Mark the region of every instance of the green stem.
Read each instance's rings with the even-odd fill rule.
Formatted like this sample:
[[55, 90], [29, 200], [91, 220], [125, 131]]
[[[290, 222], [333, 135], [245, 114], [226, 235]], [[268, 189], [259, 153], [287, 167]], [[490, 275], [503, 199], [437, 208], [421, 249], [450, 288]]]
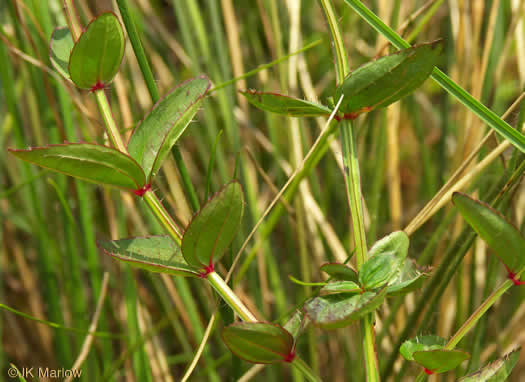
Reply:
[[127, 149], [113, 117], [110, 105], [106, 95], [103, 89], [94, 91], [95, 98], [101, 115], [102, 115], [110, 141], [111, 141], [112, 145], [120, 151], [127, 154]]
[[63, 4], [66, 11], [65, 13], [69, 28], [74, 41], [76, 41], [80, 36], [82, 32], [82, 28], [79, 22], [73, 0], [64, 0]]
[[345, 50], [344, 42], [341, 33], [336, 15], [330, 0], [319, 0], [329, 27], [333, 45], [332, 48], [334, 51], [334, 61], [336, 72], [336, 81], [338, 85], [343, 82], [344, 78], [350, 71], [349, 65]]
[[[352, 128], [352, 123], [345, 122], [340, 124], [340, 133], [343, 152], [344, 174], [347, 194], [352, 220], [352, 228], [356, 251], [356, 265], [358, 271], [368, 256], [363, 214], [361, 184], [355, 134]], [[339, 84], [343, 82], [345, 77], [349, 74], [350, 70], [341, 33], [335, 13], [330, 0], [320, 0], [321, 5], [329, 26], [333, 42], [333, 47], [335, 55], [336, 81]], [[371, 382], [380, 381], [379, 366], [375, 346], [374, 313], [370, 313], [361, 320], [363, 333], [362, 339], [365, 356], [365, 362], [367, 381]]]
[[[160, 99], [160, 95], [150, 66], [148, 61], [135, 25], [129, 10], [128, 5], [126, 0], [117, 0], [117, 2], [122, 18], [137, 60], [145, 81], [153, 103], [157, 103]], [[189, 198], [191, 206], [194, 212], [198, 211], [200, 207], [199, 199], [191, 181], [188, 171], [179, 148], [175, 145], [172, 149], [172, 154], [178, 168], [184, 188]]]
[[182, 232], [175, 222], [169, 214], [165, 209], [162, 204], [153, 191], [149, 190], [143, 195], [143, 198], [146, 202], [151, 211], [170, 236], [180, 248], [182, 236]]
[[215, 272], [210, 272], [206, 277], [208, 281], [225, 302], [236, 312], [243, 321], [248, 322], [257, 322], [256, 318], [248, 309], [223, 279]]
[[320, 382], [321, 380], [313, 371], [301, 358], [297, 357], [296, 357], [291, 364], [299, 370], [306, 378], [308, 380], [311, 382]]

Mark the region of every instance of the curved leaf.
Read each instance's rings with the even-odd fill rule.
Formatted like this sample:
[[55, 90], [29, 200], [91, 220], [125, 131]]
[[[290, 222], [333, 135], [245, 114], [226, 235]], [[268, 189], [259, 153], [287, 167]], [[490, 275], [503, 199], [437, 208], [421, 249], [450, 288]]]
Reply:
[[310, 300], [304, 305], [304, 309], [309, 318], [317, 325], [326, 329], [332, 329], [345, 327], [369, 313], [374, 311], [377, 307], [381, 305], [386, 295], [386, 287], [376, 292], [365, 292], [361, 294], [337, 294], [314, 298]]
[[74, 42], [68, 28], [66, 27], [56, 27], [51, 36], [49, 51], [49, 57], [53, 66], [59, 73], [63, 77], [68, 80], [70, 80], [70, 76], [68, 67], [71, 51], [74, 45]]
[[277, 93], [259, 92], [254, 90], [240, 91], [248, 100], [254, 106], [262, 110], [295, 117], [309, 117], [326, 116], [330, 114], [331, 110], [327, 107], [323, 105]]
[[525, 264], [525, 239], [517, 229], [500, 214], [489, 206], [479, 201], [475, 200], [464, 194], [457, 192], [453, 194], [452, 199], [459, 211], [464, 218], [505, 265], [509, 271], [516, 272], [522, 268]]
[[399, 51], [391, 55], [385, 56], [364, 65], [352, 72], [336, 90], [334, 99], [339, 99], [344, 93], [344, 98], [340, 106], [340, 111], [357, 115], [361, 112], [368, 111], [381, 107], [385, 107], [409, 94], [421, 85], [430, 75], [437, 61], [442, 49], [442, 39], [434, 42], [419, 45]]
[[137, 237], [125, 239], [107, 241], [103, 240], [98, 241], [97, 244], [101, 251], [119, 260], [127, 262], [133, 266], [145, 269], [150, 271], [175, 275], [198, 277], [199, 275], [198, 271], [188, 265], [184, 259], [180, 249], [172, 239], [168, 236], [152, 236], [148, 237]]
[[402, 356], [406, 359], [410, 361], [414, 360], [413, 354], [417, 351], [425, 351], [442, 349], [446, 344], [446, 340], [441, 337], [434, 335], [427, 335], [423, 336], [418, 336], [412, 339], [405, 341], [400, 348], [400, 352]]
[[256, 323], [244, 322], [231, 325], [225, 328], [222, 333], [222, 337], [225, 343], [232, 353], [249, 362], [269, 364], [279, 362], [292, 360], [293, 356], [293, 349], [294, 341], [292, 335], [282, 327], [275, 324], [258, 322]]
[[333, 294], [346, 293], [358, 293], [362, 292], [361, 286], [352, 281], [338, 281], [329, 283], [320, 289], [320, 294], [323, 295]]
[[24, 160], [48, 169], [81, 179], [89, 182], [131, 190], [142, 188], [145, 184], [145, 175], [139, 165], [130, 157], [115, 149], [105, 146], [87, 143], [71, 143], [32, 148], [25, 150], [8, 150], [14, 155]]
[[359, 272], [359, 281], [366, 290], [379, 288], [391, 281], [397, 275], [401, 272], [404, 262], [408, 252], [409, 242], [408, 235], [402, 231], [396, 231], [377, 241], [370, 250], [369, 255], [369, 259], [364, 263]]
[[492, 362], [476, 372], [460, 379], [458, 382], [503, 382], [509, 377], [519, 358], [521, 349], [519, 348]]
[[419, 364], [434, 373], [442, 373], [454, 369], [460, 365], [461, 363], [470, 358], [469, 354], [460, 350], [451, 350], [437, 349], [439, 350], [417, 351], [413, 353], [414, 360]]
[[388, 285], [387, 290], [388, 295], [399, 296], [413, 291], [419, 289], [422, 285], [425, 279], [429, 277], [429, 273], [428, 270], [424, 271], [419, 270], [417, 266], [413, 260], [406, 259], [401, 270], [395, 277], [391, 279]]
[[128, 144], [128, 153], [141, 164], [150, 182], [157, 172], [173, 146], [183, 133], [198, 110], [203, 99], [211, 85], [207, 77], [203, 76], [186, 81], [181, 84], [156, 103], [140, 124], [135, 128]]
[[320, 270], [326, 273], [333, 278], [337, 280], [351, 281], [358, 282], [358, 275], [356, 271], [350, 267], [344, 264], [336, 263], [327, 263], [320, 266]]
[[78, 87], [88, 89], [109, 83], [118, 72], [124, 52], [125, 42], [123, 30], [117, 17], [111, 11], [100, 15], [89, 23], [85, 30], [78, 39], [73, 48], [69, 60], [69, 72], [72, 80]]
[[229, 183], [225, 186], [210, 199], [194, 217], [190, 223], [184, 234], [181, 247], [183, 255], [187, 263], [195, 267], [205, 267], [213, 264], [219, 260], [229, 246], [239, 229], [242, 219], [244, 207], [244, 198], [241, 185], [238, 182], [234, 181]]

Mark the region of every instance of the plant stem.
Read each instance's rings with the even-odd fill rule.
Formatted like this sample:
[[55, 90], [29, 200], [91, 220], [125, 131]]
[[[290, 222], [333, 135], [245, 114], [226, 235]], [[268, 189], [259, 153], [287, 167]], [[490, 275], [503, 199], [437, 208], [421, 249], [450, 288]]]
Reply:
[[149, 190], [143, 195], [143, 198], [146, 202], [150, 209], [157, 219], [177, 245], [180, 246], [181, 244], [182, 234], [180, 229], [169, 214], [162, 205], [160, 201], [154, 193], [153, 191]]
[[103, 117], [107, 132], [112, 145], [120, 151], [127, 154], [127, 149], [113, 117], [110, 105], [106, 95], [103, 89], [101, 89], [94, 92], [95, 97], [100, 113]]
[[212, 286], [215, 290], [222, 298], [239, 316], [243, 321], [248, 322], [257, 322], [256, 318], [248, 309], [223, 279], [215, 272], [210, 272], [206, 277], [208, 281]]
[[[122, 18], [137, 60], [145, 81], [153, 103], [157, 103], [160, 99], [160, 95], [149, 64], [136, 28], [129, 10], [128, 5], [126, 0], [117, 0], [117, 2]], [[172, 149], [172, 154], [178, 168], [184, 188], [189, 198], [190, 203], [194, 212], [198, 211], [200, 207], [199, 199], [191, 181], [188, 171], [178, 146], [174, 145]]]
[[76, 41], [80, 36], [82, 32], [82, 28], [79, 22], [73, 0], [64, 0], [63, 6], [64, 6], [66, 18], [69, 26], [69, 29], [73, 38], [73, 41]]
[[[358, 271], [367, 259], [367, 246], [363, 215], [361, 184], [355, 134], [351, 122], [344, 121], [340, 126], [340, 134], [343, 152], [344, 174], [348, 201], [351, 213], [353, 234], [356, 250], [356, 267]], [[335, 13], [330, 0], [319, 0], [330, 28], [335, 54], [336, 80], [338, 84], [342, 83], [350, 70], [343, 41]], [[370, 313], [361, 320], [363, 333], [362, 343], [365, 355], [365, 362], [367, 381], [380, 381], [379, 367], [375, 347], [374, 313]]]
[[297, 357], [296, 357], [291, 364], [299, 370], [306, 378], [308, 380], [311, 382], [320, 382], [321, 380], [312, 370], [301, 358]]

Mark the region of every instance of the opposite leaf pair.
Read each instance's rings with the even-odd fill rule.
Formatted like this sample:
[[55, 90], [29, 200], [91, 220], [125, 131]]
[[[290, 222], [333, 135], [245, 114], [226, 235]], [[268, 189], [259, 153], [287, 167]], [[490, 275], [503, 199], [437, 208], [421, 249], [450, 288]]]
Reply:
[[[343, 83], [338, 86], [334, 95], [335, 102], [344, 96], [335, 119], [355, 119], [360, 113], [368, 112], [377, 108], [385, 107], [399, 100], [412, 92], [417, 88], [430, 76], [442, 49], [442, 41], [438, 40], [433, 42], [419, 45], [399, 51], [389, 56], [385, 56], [361, 66], [346, 77]], [[263, 110], [296, 117], [313, 117], [329, 115], [332, 111], [328, 106], [275, 93], [260, 92], [249, 90], [242, 93], [253, 105]]]
[[213, 196], [194, 217], [185, 231], [180, 248], [169, 236], [135, 237], [135, 238], [98, 242], [99, 247], [103, 252], [137, 267], [157, 272], [183, 276], [204, 277], [214, 270], [214, 266], [224, 254], [237, 233], [241, 223], [244, 210], [244, 199], [241, 185], [235, 181], [229, 183]]
[[[198, 110], [211, 85], [208, 77], [202, 76], [187, 81], [179, 85], [158, 102], [135, 129], [128, 143], [127, 153], [104, 146], [86, 143], [64, 144], [26, 150], [12, 150], [13, 154], [22, 159], [46, 168], [101, 185], [111, 186], [132, 191], [141, 196], [148, 190], [153, 178], [174, 145], [181, 136]], [[78, 87], [94, 89], [110, 82], [118, 71], [124, 50], [124, 34], [117, 17], [112, 13], [104, 13], [91, 22], [75, 44], [67, 28], [57, 28], [53, 33], [50, 46], [50, 60], [62, 76], [73, 81]]]

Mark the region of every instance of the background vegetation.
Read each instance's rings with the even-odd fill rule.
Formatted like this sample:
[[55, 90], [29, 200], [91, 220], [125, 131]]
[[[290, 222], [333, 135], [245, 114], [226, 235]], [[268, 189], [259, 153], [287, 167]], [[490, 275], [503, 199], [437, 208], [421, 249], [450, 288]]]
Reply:
[[[99, 253], [95, 240], [163, 233], [140, 199], [128, 194], [83, 183], [30, 166], [7, 154], [7, 147], [23, 148], [67, 141], [107, 142], [93, 97], [64, 82], [50, 66], [47, 49], [53, 27], [66, 25], [59, 0], [10, 0], [0, 3], [0, 140], [4, 149], [0, 151], [1, 283], [1, 379], [6, 378], [8, 366], [70, 368], [79, 356], [93, 318], [99, 312], [97, 331], [83, 365], [83, 380], [178, 381], [191, 361], [215, 306], [222, 313], [191, 380], [221, 381], [240, 378], [252, 366], [232, 356], [220, 339], [220, 329], [232, 319], [230, 312], [202, 282], [133, 270]], [[236, 175], [245, 188], [247, 204], [243, 228], [219, 272], [224, 274], [245, 238], [316, 139], [326, 120], [285, 118], [256, 110], [236, 91], [251, 88], [322, 100], [334, 91], [334, 70], [327, 25], [316, 0], [216, 1], [212, 0], [128, 1], [161, 95], [187, 78], [206, 73], [216, 86], [313, 43], [308, 50], [213, 92], [178, 145], [201, 203], [206, 199], [208, 181], [212, 192]], [[473, 239], [450, 203], [428, 214], [418, 215], [486, 134], [486, 125], [429, 79], [419, 91], [388, 108], [362, 116], [356, 121], [369, 245], [393, 230], [410, 227], [411, 243], [409, 255], [421, 265], [434, 265], [435, 275], [425, 283], [431, 286], [404, 299], [390, 299], [377, 316], [376, 328], [379, 363], [383, 367], [398, 358], [391, 375], [407, 381], [421, 369], [404, 363], [393, 350], [402, 337], [433, 333], [449, 338], [506, 274], [482, 241]], [[245, 250], [233, 279], [239, 295], [258, 317], [283, 324], [312, 289], [289, 281], [288, 274], [309, 282], [323, 279], [318, 266], [329, 261], [343, 261], [352, 251], [340, 145], [335, 134], [321, 160], [292, 201], [282, 201], [286, 212], [274, 227], [265, 220]], [[506, 119], [512, 126], [523, 127], [525, 107], [518, 103], [525, 85], [525, 6], [520, 0], [466, 1], [375, 0], [363, 2], [412, 43], [445, 38], [445, 49], [440, 68], [500, 116], [514, 103]], [[473, 359], [454, 372], [438, 378], [453, 378], [474, 370], [524, 342], [525, 288], [512, 288], [457, 347], [470, 351]], [[297, 345], [304, 360], [327, 381], [364, 381], [359, 325], [329, 333], [311, 327]], [[120, 74], [107, 90], [120, 128], [128, 134], [153, 104], [132, 49], [128, 43]], [[490, 156], [501, 138], [490, 137], [464, 173], [471, 176], [462, 189], [490, 202], [524, 158], [509, 148], [480, 170], [475, 164]], [[386, 41], [341, 1], [335, 1], [352, 69], [391, 50]], [[189, 222], [195, 204], [183, 190], [176, 166], [169, 160], [153, 186], [183, 227]], [[525, 199], [522, 185], [505, 198], [499, 209], [524, 232]], [[257, 368], [253, 381], [303, 380], [301, 376], [286, 365]], [[119, 14], [116, 2], [78, 0], [75, 5], [83, 22], [110, 8]], [[509, 380], [518, 381], [525, 377], [523, 355]]]

